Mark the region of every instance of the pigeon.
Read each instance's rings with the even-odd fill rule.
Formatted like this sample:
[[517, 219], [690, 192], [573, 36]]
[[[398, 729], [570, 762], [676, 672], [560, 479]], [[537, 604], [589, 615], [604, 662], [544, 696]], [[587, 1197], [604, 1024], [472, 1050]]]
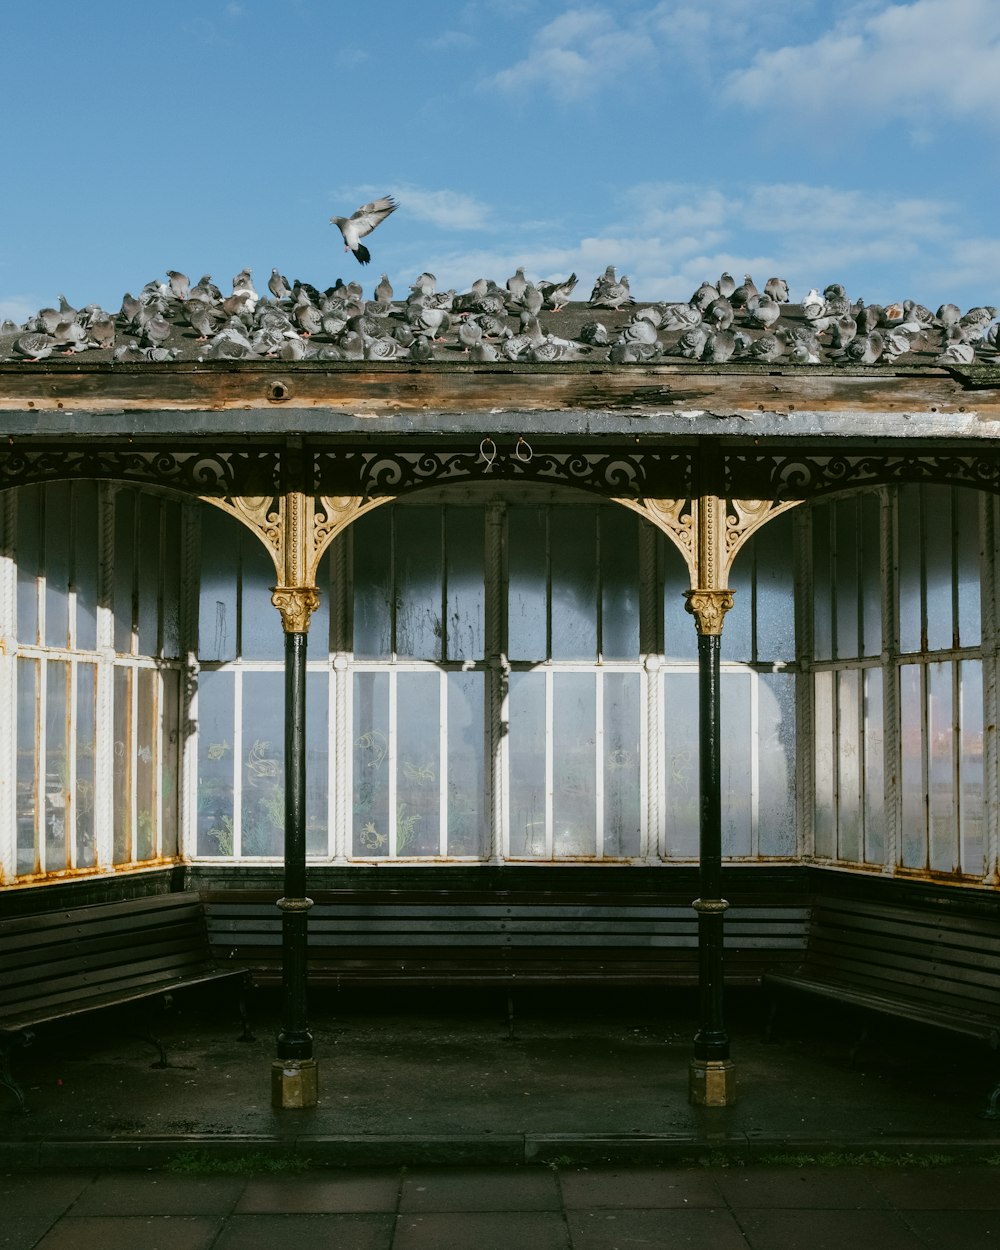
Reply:
[[391, 304], [393, 297], [393, 289], [386, 273], [382, 273], [380, 281], [374, 291], [374, 297], [377, 302], [387, 304]]
[[788, 284], [783, 278], [773, 277], [766, 282], [764, 290], [766, 294], [779, 303], [788, 303], [790, 296]]
[[338, 227], [344, 240], [345, 250], [353, 252], [359, 264], [369, 264], [371, 257], [369, 250], [361, 243], [361, 239], [369, 234], [399, 206], [391, 196], [386, 196], [365, 204], [358, 209], [348, 218], [333, 216], [329, 220]]
[[545, 307], [558, 312], [569, 299], [578, 281], [575, 271], [562, 283], [544, 281], [538, 284], [543, 296]]
[[521, 303], [529, 284], [525, 276], [524, 267], [518, 267], [513, 275], [507, 279], [506, 288], [509, 293], [511, 302], [517, 304]]
[[166, 272], [169, 282], [169, 291], [172, 298], [178, 301], [182, 302], [188, 299], [190, 295], [190, 283], [188, 277], [179, 271], [171, 270]]
[[268, 281], [268, 287], [275, 299], [280, 301], [291, 296], [291, 287], [287, 278], [282, 275], [277, 268], [272, 268], [271, 276]]

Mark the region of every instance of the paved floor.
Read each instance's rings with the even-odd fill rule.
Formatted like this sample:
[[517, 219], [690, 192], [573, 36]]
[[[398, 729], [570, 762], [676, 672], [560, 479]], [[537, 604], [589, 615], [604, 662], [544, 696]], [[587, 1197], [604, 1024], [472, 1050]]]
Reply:
[[963, 1250], [1000, 1246], [1000, 1167], [753, 1167], [715, 1168], [524, 1166], [503, 1168], [332, 1169], [295, 1175], [245, 1177], [177, 1175], [162, 1172], [62, 1170], [0, 1175], [0, 1246], [10, 1250], [272, 1250], [333, 1247], [349, 1250], [675, 1250]]

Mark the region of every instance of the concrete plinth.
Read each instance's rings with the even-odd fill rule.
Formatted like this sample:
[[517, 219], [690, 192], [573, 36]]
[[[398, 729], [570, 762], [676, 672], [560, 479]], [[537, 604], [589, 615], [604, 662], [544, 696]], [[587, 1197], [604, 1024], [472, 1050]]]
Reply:
[[692, 1105], [710, 1107], [724, 1107], [733, 1105], [736, 1101], [736, 1082], [735, 1067], [732, 1060], [703, 1060], [695, 1058], [691, 1060], [689, 1071], [689, 1100]]
[[318, 1101], [318, 1071], [315, 1059], [301, 1060], [287, 1060], [275, 1059], [272, 1064], [272, 1106], [276, 1108], [304, 1108], [317, 1106]]

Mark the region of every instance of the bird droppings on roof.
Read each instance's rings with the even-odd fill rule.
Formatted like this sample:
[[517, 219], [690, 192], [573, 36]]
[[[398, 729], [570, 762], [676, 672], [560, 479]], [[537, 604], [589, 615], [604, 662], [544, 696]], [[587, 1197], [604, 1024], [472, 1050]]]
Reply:
[[835, 282], [791, 304], [787, 282], [772, 277], [759, 290], [748, 274], [740, 284], [728, 273], [699, 287], [687, 302], [636, 303], [627, 279], [610, 266], [594, 280], [589, 299], [573, 301], [578, 277], [534, 283], [519, 269], [502, 284], [483, 277], [464, 292], [439, 290], [434, 274], [423, 273], [399, 295], [384, 273], [367, 298], [361, 283], [340, 281], [323, 291], [297, 279], [290, 282], [274, 268], [262, 295], [247, 268], [235, 276], [227, 295], [206, 275], [193, 284], [177, 269], [124, 297], [119, 310], [107, 311], [95, 304], [76, 309], [61, 295], [58, 308], [44, 308], [24, 324], [0, 323], [0, 361], [35, 362], [86, 353], [89, 360], [120, 362], [277, 360], [441, 362], [487, 364], [493, 362], [651, 364], [679, 359], [716, 365], [739, 361], [773, 365], [965, 365], [997, 362], [1000, 343], [995, 307], [983, 306], [964, 311], [950, 303], [933, 311], [909, 299], [883, 306], [864, 304]]

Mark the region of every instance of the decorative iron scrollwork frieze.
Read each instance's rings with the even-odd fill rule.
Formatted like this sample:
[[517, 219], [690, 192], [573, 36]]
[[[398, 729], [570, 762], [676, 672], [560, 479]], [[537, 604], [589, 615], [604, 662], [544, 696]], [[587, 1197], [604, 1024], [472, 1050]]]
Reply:
[[158, 448], [42, 447], [24, 447], [17, 444], [0, 449], [0, 489], [68, 478], [112, 480], [164, 487], [194, 495], [223, 497], [273, 495], [278, 491], [279, 453], [275, 450], [208, 452], [203, 447], [167, 450]]

